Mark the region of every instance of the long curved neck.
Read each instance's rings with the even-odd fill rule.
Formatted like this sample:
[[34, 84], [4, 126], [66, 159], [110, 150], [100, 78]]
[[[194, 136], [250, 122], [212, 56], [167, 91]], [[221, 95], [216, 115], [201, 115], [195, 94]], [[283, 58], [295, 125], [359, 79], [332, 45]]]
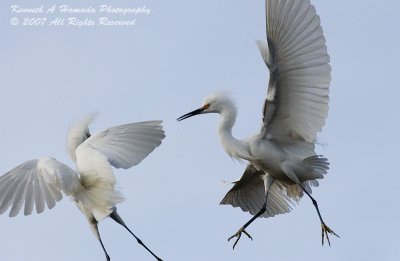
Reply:
[[220, 139], [222, 145], [227, 153], [232, 157], [237, 158], [241, 158], [245, 157], [243, 151], [245, 152], [244, 147], [242, 142], [233, 137], [232, 133], [232, 129], [234, 124], [236, 120], [237, 114], [236, 108], [234, 106], [224, 109], [220, 113], [220, 119], [218, 125], [218, 132]]

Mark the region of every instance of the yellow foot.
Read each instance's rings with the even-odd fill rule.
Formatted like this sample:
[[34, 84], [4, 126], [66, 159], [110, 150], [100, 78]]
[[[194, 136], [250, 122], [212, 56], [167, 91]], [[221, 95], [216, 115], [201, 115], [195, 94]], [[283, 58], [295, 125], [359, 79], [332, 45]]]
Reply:
[[329, 232], [332, 236], [332, 234], [340, 238], [340, 236], [335, 233], [332, 229], [328, 227], [325, 223], [321, 223], [322, 233], [322, 245], [324, 245], [324, 237], [326, 236], [329, 246], [330, 246], [330, 240], [328, 234]]
[[232, 238], [237, 237], [237, 238], [233, 246], [233, 250], [241, 237], [242, 232], [243, 233], [247, 235], [252, 241], [253, 239], [249, 233], [245, 231], [245, 229], [246, 228], [242, 227], [238, 230], [238, 232], [232, 236], [228, 238], [228, 240], [229, 242]]

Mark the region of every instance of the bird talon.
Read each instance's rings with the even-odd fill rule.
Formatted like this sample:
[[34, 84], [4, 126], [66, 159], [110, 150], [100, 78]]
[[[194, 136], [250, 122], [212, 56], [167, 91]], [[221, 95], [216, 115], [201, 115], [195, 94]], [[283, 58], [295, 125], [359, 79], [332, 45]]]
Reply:
[[331, 246], [330, 243], [330, 241], [328, 233], [332, 235], [332, 234], [335, 235], [335, 236], [340, 238], [341, 237], [337, 234], [330, 228], [324, 223], [321, 223], [322, 233], [322, 245], [324, 245], [324, 241], [325, 235], [328, 242], [328, 245]]
[[236, 246], [238, 242], [241, 237], [242, 233], [243, 233], [247, 236], [252, 240], [253, 240], [253, 239], [249, 233], [248, 233], [243, 227], [239, 229], [237, 233], [236, 233], [232, 236], [228, 238], [228, 242], [229, 241], [235, 237], [237, 237], [237, 239], [236, 239], [234, 244], [233, 245], [233, 249], [235, 249], [235, 245]]

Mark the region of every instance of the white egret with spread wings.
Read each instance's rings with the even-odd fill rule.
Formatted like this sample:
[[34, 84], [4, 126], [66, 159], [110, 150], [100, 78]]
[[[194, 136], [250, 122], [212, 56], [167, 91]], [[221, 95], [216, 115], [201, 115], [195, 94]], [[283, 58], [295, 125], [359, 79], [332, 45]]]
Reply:
[[17, 216], [24, 205], [24, 215], [30, 215], [35, 207], [37, 213], [42, 213], [47, 206], [50, 210], [63, 198], [62, 194], [70, 196], [77, 206], [86, 217], [93, 232], [100, 243], [108, 260], [111, 260], [101, 240], [97, 224], [108, 216], [127, 229], [143, 247], [153, 255], [157, 260], [161, 260], [128, 228], [117, 212], [116, 205], [124, 200], [122, 194], [115, 189], [116, 180], [111, 167], [127, 169], [138, 164], [160, 145], [165, 135], [161, 125], [161, 121], [150, 121], [133, 123], [112, 127], [94, 135], [90, 134], [88, 126], [95, 116], [90, 114], [80, 122], [72, 126], [68, 133], [68, 150], [70, 157], [76, 162], [76, 171], [53, 158], [47, 157], [26, 161], [0, 177], [0, 214], [3, 214], [11, 206], [9, 217]]
[[257, 43], [264, 61], [270, 71], [267, 95], [263, 110], [262, 127], [260, 133], [243, 140], [238, 140], [232, 136], [232, 130], [237, 114], [236, 106], [230, 96], [222, 92], [215, 93], [205, 98], [201, 107], [178, 118], [179, 121], [195, 115], [209, 113], [220, 113], [218, 132], [223, 147], [229, 156], [249, 161], [247, 167], [242, 177], [225, 196], [221, 203], [238, 207], [254, 216], [237, 231], [229, 240], [236, 237], [233, 249], [244, 232], [250, 238], [252, 237], [244, 230], [258, 217], [267, 217], [290, 212], [292, 203], [300, 200], [304, 192], [310, 197], [317, 211], [322, 227], [322, 245], [325, 235], [330, 246], [328, 233], [336, 235], [323, 221], [316, 201], [311, 195], [311, 186], [317, 186], [319, 181], [327, 172], [329, 163], [325, 157], [315, 154], [315, 142], [317, 133], [321, 131], [328, 113], [329, 89], [331, 74], [330, 60], [319, 18], [309, 0], [266, 0], [266, 23], [267, 39]]

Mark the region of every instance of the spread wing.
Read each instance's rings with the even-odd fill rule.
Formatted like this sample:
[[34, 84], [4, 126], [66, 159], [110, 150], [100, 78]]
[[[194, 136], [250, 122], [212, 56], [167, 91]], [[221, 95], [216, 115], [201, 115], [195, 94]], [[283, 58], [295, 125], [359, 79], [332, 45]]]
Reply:
[[107, 158], [111, 165], [117, 168], [122, 168], [126, 169], [138, 164], [146, 157], [157, 147], [161, 144], [161, 142], [165, 135], [161, 125], [162, 121], [149, 121], [145, 122], [134, 123], [112, 127], [89, 138], [79, 146], [94, 149], [102, 154]]
[[[266, 173], [257, 171], [253, 165], [249, 164], [248, 165], [243, 175], [240, 180], [236, 182], [232, 189], [226, 194], [220, 204], [228, 204], [234, 207], [240, 207], [243, 211], [248, 212], [253, 215], [260, 211], [265, 200], [265, 190], [263, 178], [261, 177]], [[267, 208], [262, 217], [272, 217], [278, 214], [283, 214], [291, 211], [293, 203], [298, 201], [300, 199], [294, 196], [290, 197], [287, 195], [285, 185], [276, 180], [275, 180], [270, 188], [268, 198]]]
[[266, 101], [264, 106], [262, 135], [269, 137], [289, 136], [303, 139], [309, 142], [313, 142], [317, 133], [321, 130], [328, 112], [329, 88], [331, 77], [331, 68], [329, 64], [329, 57], [319, 17], [316, 13], [315, 9], [308, 0], [266, 0], [266, 7], [267, 41], [258, 41], [258, 45], [264, 60], [270, 71], [270, 77]]
[[67, 195], [71, 195], [79, 189], [81, 185], [77, 174], [74, 170], [52, 158], [48, 157], [44, 158], [26, 161], [0, 177], [0, 214], [3, 214], [11, 205], [10, 217], [16, 216], [24, 204], [24, 215], [30, 215], [35, 205], [38, 214], [44, 211], [46, 204], [49, 209], [54, 207], [58, 201], [62, 200], [62, 192]]

